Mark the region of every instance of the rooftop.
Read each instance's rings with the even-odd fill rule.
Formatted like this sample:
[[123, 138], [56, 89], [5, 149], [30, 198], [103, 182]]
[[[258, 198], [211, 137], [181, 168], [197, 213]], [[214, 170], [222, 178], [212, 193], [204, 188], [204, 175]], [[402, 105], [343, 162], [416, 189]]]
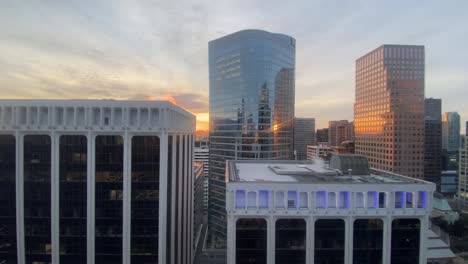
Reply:
[[344, 172], [338, 169], [331, 168], [320, 159], [312, 161], [297, 161], [287, 160], [283, 161], [275, 160], [248, 160], [228, 161], [230, 182], [246, 182], [269, 183], [298, 183], [335, 184], [389, 184], [387, 183], [396, 184], [432, 184], [424, 181], [387, 172], [370, 169], [368, 174], [354, 174], [348, 170]]

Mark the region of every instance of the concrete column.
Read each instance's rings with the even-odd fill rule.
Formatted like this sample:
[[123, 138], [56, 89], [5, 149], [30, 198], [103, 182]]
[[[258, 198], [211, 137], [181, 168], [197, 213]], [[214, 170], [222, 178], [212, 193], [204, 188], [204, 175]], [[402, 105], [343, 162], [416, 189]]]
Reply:
[[159, 174], [160, 182], [159, 191], [160, 195], [159, 208], [159, 234], [158, 238], [159, 242], [158, 248], [159, 254], [159, 263], [166, 263], [167, 256], [166, 255], [166, 248], [172, 245], [166, 245], [167, 233], [172, 231], [167, 229], [167, 214], [168, 210], [167, 205], [167, 200], [172, 198], [167, 196], [168, 180], [167, 170], [168, 158], [168, 136], [167, 132], [160, 133], [160, 176]]
[[123, 161], [123, 229], [122, 233], [123, 237], [122, 241], [123, 245], [123, 264], [130, 264], [131, 258], [131, 146], [132, 136], [126, 132], [123, 136], [124, 157]]
[[[95, 264], [95, 148], [96, 136], [92, 132], [88, 132], [87, 137], [87, 264]], [[90, 116], [92, 115], [88, 114], [88, 121], [91, 120]], [[90, 110], [86, 112], [90, 113]]]
[[55, 134], [53, 131], [50, 135], [51, 139], [51, 234], [52, 254], [51, 258], [53, 263], [59, 263], [60, 259], [60, 238], [59, 234], [60, 222], [60, 218], [59, 214], [60, 206], [59, 200], [60, 196], [59, 194], [60, 190], [59, 167], [59, 139], [60, 135]]
[[276, 239], [275, 241], [276, 233], [276, 218], [273, 216], [268, 217], [270, 218], [266, 218], [267, 224], [267, 263], [275, 263], [275, 257]]
[[307, 224], [306, 233], [306, 263], [312, 264], [314, 263], [314, 259], [315, 239], [314, 241], [315, 219], [311, 216], [309, 216], [306, 220], [306, 226]]
[[384, 218], [383, 219], [383, 264], [390, 264], [391, 258], [391, 241], [392, 221], [392, 217], [388, 216]]
[[235, 264], [236, 240], [235, 235], [236, 224], [236, 220], [232, 215], [228, 215], [227, 218], [227, 264]]
[[345, 263], [350, 264], [354, 263], [353, 262], [353, 235], [353, 231], [354, 217], [350, 216], [345, 219]]
[[24, 217], [24, 154], [24, 135], [19, 132], [15, 132], [16, 146], [16, 208], [16, 215], [17, 223], [16, 227], [17, 239], [17, 250], [18, 264], [25, 264], [25, 248]]
[[419, 260], [419, 264], [423, 264], [427, 263], [427, 247], [426, 243], [427, 239], [427, 234], [429, 227], [429, 221], [427, 216], [421, 216], [423, 217], [419, 218], [421, 224], [420, 227], [420, 248], [419, 253], [420, 251]]

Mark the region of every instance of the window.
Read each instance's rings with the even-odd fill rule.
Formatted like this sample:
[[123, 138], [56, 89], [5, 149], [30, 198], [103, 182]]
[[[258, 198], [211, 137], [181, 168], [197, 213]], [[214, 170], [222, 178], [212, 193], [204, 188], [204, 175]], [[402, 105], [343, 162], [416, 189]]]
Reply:
[[318, 191], [316, 194], [316, 208], [326, 208], [326, 192], [324, 191]]
[[370, 191], [368, 192], [367, 201], [367, 208], [371, 209], [372, 208], [377, 208], [377, 192], [375, 191]]
[[299, 195], [299, 208], [304, 209], [308, 208], [308, 197], [307, 192], [300, 192]]
[[237, 190], [236, 193], [236, 201], [235, 205], [236, 209], [244, 209], [246, 204], [245, 190]]
[[418, 194], [418, 200], [417, 207], [420, 208], [428, 208], [426, 207], [427, 205], [427, 192], [425, 191], [419, 191]]
[[406, 208], [413, 208], [413, 193], [411, 192], [406, 192]]
[[283, 191], [280, 191], [276, 192], [276, 199], [275, 204], [277, 209], [284, 209], [285, 207], [284, 201], [285, 197], [284, 198], [284, 193]]
[[339, 207], [342, 208], [349, 208], [349, 192], [347, 191], [341, 191], [339, 194]]
[[364, 208], [364, 194], [361, 192], [357, 192], [356, 195], [356, 208]]
[[395, 208], [403, 208], [405, 204], [405, 193], [401, 191], [397, 191], [396, 193], [395, 191]]
[[295, 191], [288, 191], [288, 201], [287, 199], [288, 205], [288, 209], [293, 209], [297, 208], [297, 192]]
[[259, 207], [264, 209], [269, 208], [269, 192], [266, 190], [260, 190], [259, 193]]
[[386, 193], [382, 192], [380, 192], [379, 195], [379, 208], [386, 208]]
[[252, 191], [249, 191], [247, 195], [247, 206], [250, 210], [251, 209], [257, 208], [257, 203], [256, 198], [257, 200], [257, 196], [256, 192]]

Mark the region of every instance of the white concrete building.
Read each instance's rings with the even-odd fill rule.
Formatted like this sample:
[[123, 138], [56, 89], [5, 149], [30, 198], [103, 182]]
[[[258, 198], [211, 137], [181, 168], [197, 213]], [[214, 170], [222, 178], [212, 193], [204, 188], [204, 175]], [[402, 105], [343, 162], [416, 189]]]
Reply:
[[0, 100], [0, 208], [1, 212], [0, 223], [0, 263], [64, 263], [68, 264], [79, 263], [99, 264], [108, 263], [192, 263], [193, 211], [193, 150], [195, 118], [192, 114], [168, 102], [121, 101], [107, 100]]
[[317, 158], [323, 158], [327, 156], [332, 150], [330, 146], [326, 145], [318, 144], [320, 145], [308, 145], [307, 148], [307, 160], [313, 160]]
[[366, 158], [360, 155], [332, 155], [329, 168], [310, 162], [278, 161], [228, 161], [226, 172], [226, 204], [228, 228], [228, 264], [253, 262], [258, 263], [385, 263], [418, 263], [422, 264], [427, 262], [427, 244], [429, 225], [429, 215], [432, 208], [432, 196], [436, 186], [431, 183], [382, 171], [370, 170]]

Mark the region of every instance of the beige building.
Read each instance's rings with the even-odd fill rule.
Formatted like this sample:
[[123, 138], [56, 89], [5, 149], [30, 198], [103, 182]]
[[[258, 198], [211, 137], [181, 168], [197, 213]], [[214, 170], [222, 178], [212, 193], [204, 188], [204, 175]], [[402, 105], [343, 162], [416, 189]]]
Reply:
[[355, 129], [356, 154], [361, 154], [368, 157], [371, 167], [417, 178], [422, 178], [424, 174], [424, 87], [425, 73], [425, 61], [424, 46], [398, 45], [384, 45], [359, 58], [356, 63], [355, 117], [354, 121]]
[[354, 133], [354, 129], [353, 122], [349, 122], [348, 120], [341, 120], [337, 121], [329, 121], [328, 136], [330, 144], [330, 146], [339, 146], [342, 142], [347, 141], [353, 141]]

